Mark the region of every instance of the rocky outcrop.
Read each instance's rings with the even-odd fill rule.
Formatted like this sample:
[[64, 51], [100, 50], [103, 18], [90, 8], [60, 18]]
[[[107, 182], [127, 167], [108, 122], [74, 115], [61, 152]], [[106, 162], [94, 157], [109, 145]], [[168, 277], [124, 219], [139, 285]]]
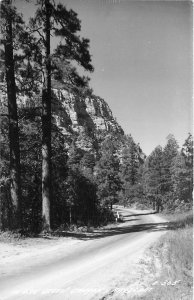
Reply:
[[[108, 105], [102, 98], [94, 96], [83, 98], [77, 97], [65, 90], [54, 89], [53, 92], [53, 116], [55, 121], [57, 125], [61, 130], [64, 135], [72, 135], [72, 133], [79, 135], [84, 136], [86, 141], [89, 137], [91, 138], [100, 131], [111, 132], [117, 133], [124, 134], [123, 130], [117, 122], [113, 116], [112, 112]], [[83, 142], [81, 148], [85, 148], [84, 144]], [[90, 142], [87, 141], [87, 145]]]
[[[111, 110], [106, 102], [102, 98], [92, 95], [85, 98], [76, 96], [64, 89], [57, 89], [53, 89], [52, 106], [52, 111], [53, 121], [61, 131], [63, 135], [68, 136], [67, 142], [67, 146], [72, 139], [76, 139], [77, 146], [85, 151], [89, 151], [93, 148], [97, 147], [98, 142], [98, 138], [100, 135], [112, 132], [115, 134], [124, 134], [123, 130], [114, 118]], [[18, 111], [20, 115], [22, 113], [27, 114], [29, 112], [40, 117], [41, 115], [41, 95], [35, 95], [30, 97], [26, 95], [21, 95], [17, 97]], [[6, 93], [0, 100], [1, 108], [4, 107], [5, 113], [7, 113], [6, 98]]]
[[[125, 133], [114, 117], [110, 108], [106, 102], [102, 98], [92, 95], [85, 98], [76, 96], [64, 89], [53, 89], [52, 106], [52, 111], [53, 121], [61, 131], [63, 135], [67, 136], [66, 143], [66, 148], [68, 149], [73, 139], [78, 147], [85, 152], [94, 152], [94, 154], [107, 134], [121, 135], [122, 137]], [[29, 109], [30, 114], [34, 111], [34, 115], [41, 116], [41, 97], [39, 96], [30, 97], [26, 96], [20, 96], [17, 100], [19, 110], [19, 114], [22, 112], [26, 115]], [[0, 99], [1, 109], [3, 112], [7, 113], [6, 98], [6, 94]], [[137, 148], [138, 160], [145, 161], [145, 155], [137, 144]], [[122, 146], [118, 150], [119, 154], [122, 150]]]

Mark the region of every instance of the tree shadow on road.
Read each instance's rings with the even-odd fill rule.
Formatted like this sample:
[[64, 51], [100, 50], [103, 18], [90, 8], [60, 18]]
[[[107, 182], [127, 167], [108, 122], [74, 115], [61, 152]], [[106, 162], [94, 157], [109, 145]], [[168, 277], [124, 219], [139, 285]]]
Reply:
[[148, 223], [135, 225], [131, 225], [123, 227], [111, 228], [107, 230], [100, 233], [97, 232], [96, 234], [95, 231], [93, 237], [92, 235], [84, 239], [95, 239], [118, 235], [127, 234], [135, 232], [147, 231], [148, 232], [159, 231], [166, 230], [167, 228], [168, 222], [164, 222], [166, 223]]
[[[169, 222], [159, 223], [145, 223], [133, 225], [130, 225], [130, 221], [140, 220], [138, 219], [134, 219], [130, 220], [124, 220], [123, 223], [124, 223], [122, 227], [120, 225], [120, 227], [116, 225], [112, 227], [108, 228], [96, 229], [90, 230], [90, 232], [58, 232], [59, 236], [63, 236], [72, 237], [77, 239], [86, 240], [98, 239], [107, 237], [112, 236], [127, 234], [137, 232], [144, 232], [142, 231], [149, 232], [167, 230], [168, 230]], [[133, 217], [143, 215], [145, 214], [136, 214], [136, 215], [123, 216], [126, 217]]]

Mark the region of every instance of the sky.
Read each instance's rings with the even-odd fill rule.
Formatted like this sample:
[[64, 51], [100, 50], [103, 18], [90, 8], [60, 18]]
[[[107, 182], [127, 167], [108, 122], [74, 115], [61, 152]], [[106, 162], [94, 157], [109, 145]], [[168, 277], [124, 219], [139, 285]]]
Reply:
[[80, 35], [90, 39], [90, 52], [92, 56], [92, 61], [95, 71], [89, 75], [91, 79], [90, 83], [95, 95], [102, 97], [107, 102], [118, 122], [127, 134], [131, 134], [136, 142], [140, 145], [145, 154], [149, 155], [157, 145], [165, 146], [167, 135], [173, 134], [181, 146], [188, 135], [192, 130], [192, 2], [186, 1], [144, 1], [110, 0], [61, 0], [60, 2], [78, 13], [82, 27]]

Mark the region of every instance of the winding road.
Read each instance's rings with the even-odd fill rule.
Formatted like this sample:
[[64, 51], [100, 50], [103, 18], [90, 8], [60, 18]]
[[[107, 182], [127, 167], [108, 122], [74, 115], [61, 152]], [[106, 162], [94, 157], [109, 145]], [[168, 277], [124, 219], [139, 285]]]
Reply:
[[123, 223], [119, 223], [118, 226], [95, 232], [86, 238], [82, 237], [82, 242], [74, 245], [67, 251], [57, 253], [57, 248], [53, 251], [52, 260], [48, 259], [33, 267], [33, 261], [29, 262], [29, 267], [21, 271], [4, 277], [0, 278], [0, 299], [3, 300], [7, 299], [11, 300], [16, 299], [23, 300], [25, 299], [32, 300], [59, 300], [63, 299], [67, 300], [90, 299], [103, 299], [103, 295], [107, 294], [109, 290], [113, 289], [127, 272], [131, 269], [132, 270], [134, 262], [136, 262], [143, 252], [165, 232], [166, 221], [150, 211], [138, 211], [118, 206], [115, 208], [123, 217]]

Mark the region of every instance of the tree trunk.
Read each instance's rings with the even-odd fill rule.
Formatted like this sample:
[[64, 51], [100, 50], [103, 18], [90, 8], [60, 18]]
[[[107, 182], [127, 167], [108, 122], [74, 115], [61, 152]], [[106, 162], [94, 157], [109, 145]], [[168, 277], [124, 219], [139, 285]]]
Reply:
[[153, 209], [155, 212], [156, 206], [155, 200], [152, 200]]
[[[15, 77], [14, 66], [13, 47], [12, 24], [12, 18], [8, 10], [7, 12], [5, 30], [6, 39], [5, 44], [5, 62], [6, 72], [7, 92], [8, 104], [9, 126], [9, 132], [10, 154], [10, 191], [12, 207], [12, 213], [10, 228], [13, 229], [20, 229], [22, 225], [21, 214], [21, 199], [20, 161], [19, 137], [18, 120], [17, 111], [16, 94]], [[12, 2], [8, 0], [4, 2], [8, 7]]]
[[46, 55], [45, 62], [44, 79], [42, 95], [42, 218], [43, 222], [42, 226], [42, 230], [50, 231], [51, 227], [50, 216], [51, 194], [51, 152], [51, 73], [50, 50], [50, 15], [49, 0], [45, 0], [46, 17], [45, 24], [45, 35], [46, 47], [45, 52]]
[[70, 205], [69, 212], [69, 221], [71, 227], [72, 221], [72, 210]]

